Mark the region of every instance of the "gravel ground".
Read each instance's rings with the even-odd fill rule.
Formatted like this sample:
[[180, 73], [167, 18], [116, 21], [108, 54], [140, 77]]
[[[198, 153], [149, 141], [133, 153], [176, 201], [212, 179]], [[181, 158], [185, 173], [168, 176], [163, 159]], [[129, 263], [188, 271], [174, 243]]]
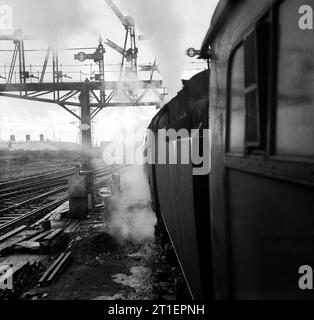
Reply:
[[[118, 241], [109, 234], [107, 224], [101, 221], [99, 213], [94, 215], [88, 220], [81, 222], [80, 228], [71, 235], [72, 239], [70, 246], [73, 256], [71, 263], [56, 282], [47, 287], [35, 287], [20, 295], [19, 299], [27, 299], [38, 300], [42, 299], [55, 300], [143, 300], [173, 300], [180, 299], [178, 292], [182, 293], [182, 276], [177, 266], [169, 263], [167, 256], [171, 256], [171, 248], [166, 251], [162, 250], [158, 239], [151, 239], [138, 244], [130, 241]], [[58, 255], [48, 257], [42, 262], [47, 268]]]

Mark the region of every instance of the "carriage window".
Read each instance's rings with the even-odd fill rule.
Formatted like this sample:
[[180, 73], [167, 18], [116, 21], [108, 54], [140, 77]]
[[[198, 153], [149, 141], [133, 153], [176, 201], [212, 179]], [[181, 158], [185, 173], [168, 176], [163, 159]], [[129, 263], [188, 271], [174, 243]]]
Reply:
[[276, 125], [276, 153], [282, 155], [314, 156], [314, 60], [314, 36], [312, 30], [301, 30], [298, 26], [298, 8], [305, 3], [303, 0], [296, 0], [292, 1], [286, 1], [281, 4], [279, 8], [279, 48], [277, 85], [278, 89], [277, 98]]
[[266, 132], [267, 110], [267, 102], [268, 90], [267, 83], [269, 60], [269, 51], [270, 31], [268, 15], [259, 21], [255, 27], [255, 30], [247, 36], [244, 43], [245, 47], [245, 84], [246, 106], [246, 145], [248, 153], [259, 153], [264, 151], [266, 146]]
[[244, 49], [242, 44], [234, 54], [232, 63], [231, 67], [230, 90], [230, 114], [229, 118], [230, 123], [229, 138], [229, 151], [236, 153], [243, 153], [244, 151], [245, 120], [245, 98], [244, 89], [245, 85], [244, 78]]
[[257, 73], [256, 38], [256, 33], [252, 32], [244, 41], [245, 63], [245, 91], [246, 113], [246, 146], [251, 147], [258, 146], [260, 137], [259, 134], [259, 125], [258, 98], [257, 93], [258, 89], [257, 84]]
[[270, 31], [268, 15], [258, 22], [254, 30], [243, 40], [243, 44], [238, 48], [234, 55], [231, 72], [230, 123], [229, 152], [243, 152], [247, 154], [259, 154], [265, 152], [266, 144], [266, 135], [268, 84], [268, 72]]

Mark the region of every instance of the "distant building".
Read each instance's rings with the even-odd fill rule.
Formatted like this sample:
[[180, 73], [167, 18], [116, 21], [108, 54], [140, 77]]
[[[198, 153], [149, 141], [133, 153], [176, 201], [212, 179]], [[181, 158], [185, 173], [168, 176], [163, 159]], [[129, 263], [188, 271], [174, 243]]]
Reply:
[[0, 150], [2, 151], [6, 150], [4, 151], [8, 151], [10, 150], [10, 146], [11, 142], [6, 143], [4, 142], [0, 142]]
[[24, 142], [12, 144], [11, 150], [13, 151], [18, 150], [26, 150], [30, 151], [43, 150], [48, 150], [52, 151], [63, 150], [76, 151], [80, 151], [82, 147], [78, 144], [70, 142], [64, 142], [44, 141], [26, 141], [28, 142]]

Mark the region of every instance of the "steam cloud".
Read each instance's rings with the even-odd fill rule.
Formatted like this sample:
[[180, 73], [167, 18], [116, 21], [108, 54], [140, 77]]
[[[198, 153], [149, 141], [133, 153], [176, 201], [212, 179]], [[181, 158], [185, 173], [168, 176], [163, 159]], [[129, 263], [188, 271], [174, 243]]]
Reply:
[[[128, 240], [137, 243], [153, 239], [154, 234], [154, 227], [157, 221], [155, 214], [148, 205], [150, 200], [150, 196], [149, 189], [143, 166], [135, 165], [126, 169], [121, 177], [121, 181], [122, 189], [120, 194], [112, 198], [114, 210], [111, 212], [109, 224], [109, 233], [120, 241]], [[130, 206], [134, 205], [134, 210], [130, 210]]]
[[[182, 87], [180, 80], [183, 72], [184, 52], [184, 19], [177, 13], [180, 11], [175, 8], [179, 4], [179, 0], [120, 0], [122, 11], [127, 12], [134, 18], [136, 24], [150, 41], [150, 43], [158, 62], [160, 72], [165, 83], [169, 90], [171, 95], [175, 95]], [[29, 32], [34, 32], [47, 40], [54, 40], [58, 37], [59, 45], [67, 41], [68, 36], [76, 36], [87, 29], [92, 30], [98, 34], [100, 27], [95, 25], [95, 17], [99, 17], [99, 14], [106, 6], [103, 0], [92, 0], [88, 1], [82, 0], [29, 0], [25, 1], [15, 0], [8, 0], [7, 3], [13, 7], [16, 24], [26, 26]], [[115, 2], [119, 5], [118, 1]]]
[[13, 7], [15, 27], [22, 26], [27, 33], [36, 33], [36, 40], [40, 35], [45, 40], [55, 40], [58, 36], [62, 41], [66, 41], [65, 37], [79, 33], [87, 29], [95, 30], [93, 23], [95, 15], [98, 10], [100, 5], [105, 6], [100, 0], [92, 0], [88, 1], [80, 0], [52, 0], [27, 0], [23, 1], [17, 0], [7, 0], [5, 3]]
[[121, 2], [129, 13], [135, 20], [136, 27], [139, 27], [149, 41], [156, 56], [160, 72], [165, 83], [169, 90], [171, 95], [175, 95], [181, 88], [181, 77], [183, 73], [184, 57], [184, 21], [183, 17], [178, 16], [178, 10], [176, 10], [177, 0], [121, 0]]

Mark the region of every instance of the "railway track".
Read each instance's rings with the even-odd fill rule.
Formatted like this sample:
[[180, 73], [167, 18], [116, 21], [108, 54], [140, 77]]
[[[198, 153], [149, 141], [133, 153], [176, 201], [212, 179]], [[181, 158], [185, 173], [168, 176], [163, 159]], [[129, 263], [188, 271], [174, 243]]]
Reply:
[[13, 201], [16, 202], [18, 198], [21, 198], [35, 194], [39, 192], [43, 192], [46, 190], [64, 185], [66, 185], [68, 180], [66, 179], [53, 179], [52, 181], [42, 182], [33, 185], [19, 186], [16, 188], [10, 188], [4, 189], [0, 191], [0, 212], [3, 207], [6, 207], [12, 203]]
[[63, 177], [67, 177], [72, 175], [75, 174], [75, 167], [71, 167], [71, 168], [64, 169], [56, 171], [39, 174], [31, 176], [24, 178], [8, 181], [2, 182], [0, 184], [0, 194], [2, 190], [18, 188], [19, 187], [25, 187], [33, 184], [33, 183], [37, 184], [41, 182], [44, 182], [51, 181], [51, 179], [59, 179]]
[[[68, 196], [67, 192], [68, 186], [68, 179], [65, 179], [65, 174], [62, 176], [52, 177], [44, 181], [39, 177], [38, 181], [24, 183], [21, 181], [16, 185], [11, 184], [11, 186], [0, 189], [0, 238], [11, 232], [14, 236], [14, 234], [25, 227], [30, 226], [43, 217], [63, 203], [68, 200]], [[110, 178], [112, 172], [125, 167], [124, 165], [119, 165], [117, 166], [111, 166], [104, 168], [97, 168], [94, 173], [95, 181], [95, 187]], [[67, 178], [74, 174], [67, 173]]]

